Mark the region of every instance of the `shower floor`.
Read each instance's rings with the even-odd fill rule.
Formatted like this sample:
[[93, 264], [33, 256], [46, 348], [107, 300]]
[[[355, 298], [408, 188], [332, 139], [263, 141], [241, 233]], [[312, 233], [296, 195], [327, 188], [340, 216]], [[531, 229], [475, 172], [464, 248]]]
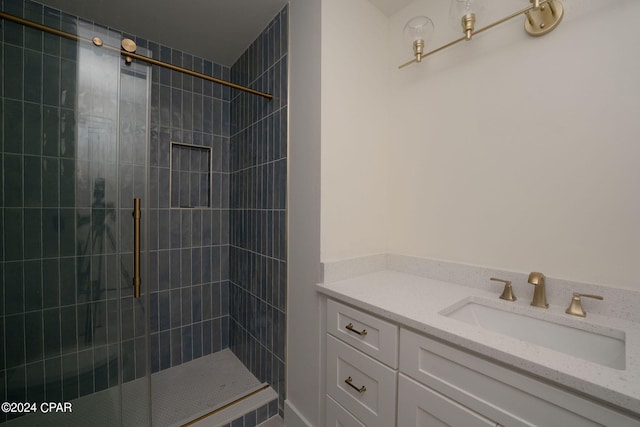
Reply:
[[[153, 374], [151, 378], [152, 392], [153, 427], [179, 425], [218, 408], [249, 392], [259, 389], [262, 385], [246, 368], [228, 348], [221, 351], [169, 369]], [[72, 401], [73, 414], [54, 413], [44, 414], [40, 412], [20, 417], [6, 423], [6, 427], [49, 427], [53, 425], [110, 427], [114, 425], [114, 414], [119, 414], [120, 398], [117, 388], [112, 388]], [[136, 402], [144, 405], [145, 379], [128, 382], [122, 388], [124, 407], [124, 426], [139, 426], [144, 424], [144, 416], [136, 413], [139, 408]]]
[[231, 350], [227, 349], [152, 375], [152, 390], [153, 426], [169, 426], [213, 410], [229, 402], [242, 395], [260, 388], [262, 384], [251, 374]]

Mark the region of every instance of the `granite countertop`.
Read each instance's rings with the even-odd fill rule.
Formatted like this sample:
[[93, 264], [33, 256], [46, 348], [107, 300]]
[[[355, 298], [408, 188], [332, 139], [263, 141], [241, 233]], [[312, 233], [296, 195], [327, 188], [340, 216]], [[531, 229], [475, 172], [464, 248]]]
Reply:
[[[629, 410], [637, 414], [640, 407], [640, 324], [627, 320], [590, 313], [585, 319], [565, 314], [566, 305], [554, 305], [551, 301], [547, 310], [530, 306], [530, 299], [523, 297], [514, 302], [500, 300], [497, 294], [484, 290], [393, 271], [382, 271], [331, 283], [318, 284], [317, 288], [320, 293], [406, 326], [550, 381], [570, 388], [616, 406]], [[531, 316], [587, 330], [600, 331], [613, 329], [624, 332], [626, 339], [626, 365], [624, 370], [611, 368], [501, 334], [445, 316], [440, 313], [468, 298], [475, 299], [493, 307], [508, 311], [516, 311]]]

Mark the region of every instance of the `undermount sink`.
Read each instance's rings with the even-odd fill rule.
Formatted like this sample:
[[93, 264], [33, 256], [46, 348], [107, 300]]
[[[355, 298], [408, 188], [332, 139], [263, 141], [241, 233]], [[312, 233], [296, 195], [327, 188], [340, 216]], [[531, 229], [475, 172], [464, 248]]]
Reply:
[[608, 329], [597, 332], [589, 331], [571, 326], [565, 325], [515, 312], [500, 309], [486, 305], [476, 300], [467, 300], [443, 311], [442, 315], [473, 325], [479, 326], [485, 329], [557, 351], [619, 370], [625, 370], [625, 335], [623, 331]]

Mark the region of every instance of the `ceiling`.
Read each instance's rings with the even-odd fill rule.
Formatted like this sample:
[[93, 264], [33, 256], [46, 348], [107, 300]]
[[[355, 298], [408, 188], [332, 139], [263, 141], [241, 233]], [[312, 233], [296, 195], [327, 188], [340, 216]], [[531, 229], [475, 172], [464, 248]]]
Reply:
[[369, 2], [376, 6], [379, 9], [387, 16], [391, 16], [415, 0], [369, 0]]
[[284, 0], [38, 0], [39, 2], [95, 22], [207, 59], [222, 65], [231, 66], [266, 27], [288, 1]]
[[[287, 4], [289, 0], [38, 0], [42, 3], [80, 17], [177, 49], [222, 65], [231, 66], [266, 27], [281, 9]], [[414, 0], [368, 0], [389, 17]]]

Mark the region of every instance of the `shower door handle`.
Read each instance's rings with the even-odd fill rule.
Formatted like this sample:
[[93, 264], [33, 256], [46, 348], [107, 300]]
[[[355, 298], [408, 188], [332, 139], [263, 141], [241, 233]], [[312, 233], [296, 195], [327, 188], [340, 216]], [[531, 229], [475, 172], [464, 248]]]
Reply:
[[134, 298], [140, 298], [140, 288], [141, 284], [140, 271], [140, 227], [141, 213], [140, 208], [141, 198], [134, 198], [134, 210], [132, 214], [134, 219], [134, 275], [133, 280], [134, 294]]

